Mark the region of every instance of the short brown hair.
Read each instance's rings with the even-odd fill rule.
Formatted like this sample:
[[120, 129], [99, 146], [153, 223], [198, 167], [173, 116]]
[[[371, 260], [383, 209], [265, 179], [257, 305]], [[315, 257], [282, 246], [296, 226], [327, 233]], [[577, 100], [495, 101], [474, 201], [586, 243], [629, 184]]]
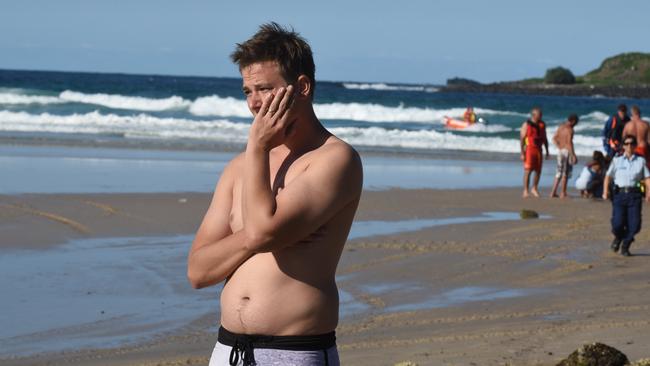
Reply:
[[575, 122], [573, 123], [578, 123], [579, 119], [578, 115], [576, 114], [570, 114], [568, 117], [568, 121]]
[[315, 66], [311, 49], [307, 41], [292, 29], [288, 29], [274, 22], [262, 24], [252, 38], [242, 43], [238, 43], [234, 51], [230, 56], [232, 61], [238, 65], [240, 70], [245, 67], [258, 62], [273, 61], [277, 63], [284, 79], [290, 83], [295, 82], [301, 74], [308, 77], [312, 84], [311, 88], [312, 98], [315, 88]]
[[632, 113], [637, 115], [640, 116], [641, 116], [641, 111], [639, 107], [640, 106], [635, 105], [634, 104], [631, 108]]
[[618, 111], [625, 113], [627, 113], [627, 106], [624, 104], [619, 104], [618, 107]]

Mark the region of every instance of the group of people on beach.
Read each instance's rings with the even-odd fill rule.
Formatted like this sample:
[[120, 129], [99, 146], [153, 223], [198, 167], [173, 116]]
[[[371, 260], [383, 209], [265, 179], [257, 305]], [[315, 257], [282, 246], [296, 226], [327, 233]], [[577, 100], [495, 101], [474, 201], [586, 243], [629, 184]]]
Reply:
[[[523, 123], [520, 130], [520, 143], [521, 159], [524, 165], [524, 186], [523, 197], [526, 198], [530, 196], [539, 197], [539, 185], [544, 157], [544, 149], [546, 160], [550, 157], [548, 141], [546, 131], [546, 125], [542, 118], [542, 108], [534, 107], [531, 111], [530, 118]], [[551, 197], [558, 197], [557, 188], [561, 185], [560, 197], [566, 197], [567, 184], [572, 172], [573, 166], [578, 162], [573, 143], [574, 128], [580, 118], [575, 114], [571, 114], [563, 124], [559, 126], [553, 138], [553, 142], [558, 149], [557, 160], [557, 169]], [[530, 177], [533, 177], [532, 189], [530, 189]]]
[[[636, 138], [637, 144], [633, 153], [641, 157], [650, 165], [650, 157], [649, 138], [650, 124], [641, 119], [641, 112], [638, 106], [632, 106], [630, 117], [626, 104], [620, 104], [616, 113], [607, 120], [603, 129], [603, 150], [594, 150], [591, 160], [586, 164], [576, 180], [575, 186], [583, 198], [601, 198], [603, 193], [603, 185], [607, 170], [613, 158], [624, 154], [624, 137], [630, 135]], [[544, 157], [549, 158], [549, 144], [546, 133], [546, 125], [542, 118], [542, 109], [535, 106], [531, 111], [530, 117], [521, 125], [520, 138], [521, 159], [524, 165], [523, 195], [524, 199], [530, 196], [539, 197], [539, 184]], [[554, 182], [550, 194], [551, 198], [559, 197], [563, 198], [567, 197], [568, 180], [572, 177], [573, 167], [579, 162], [573, 145], [574, 129], [580, 118], [575, 114], [571, 114], [557, 129], [552, 140], [557, 149], [557, 164]], [[531, 175], [533, 179], [531, 190], [530, 186]]]
[[[631, 256], [629, 249], [641, 227], [641, 212], [643, 200], [650, 201], [650, 159], [649, 138], [650, 124], [641, 118], [641, 109], [637, 106], [632, 106], [630, 117], [626, 104], [620, 104], [616, 113], [607, 120], [603, 129], [603, 151], [594, 151], [591, 160], [583, 169], [576, 182], [576, 187], [584, 197], [611, 199], [613, 208], [611, 222], [614, 239], [611, 245], [612, 250], [626, 256]], [[536, 107], [531, 110], [531, 117], [523, 123], [520, 132], [521, 159], [524, 164], [524, 186], [523, 197], [539, 196], [538, 188], [542, 167], [544, 148], [546, 158], [549, 158], [549, 145], [541, 108]], [[571, 176], [573, 167], [578, 161], [573, 142], [574, 129], [579, 119], [576, 114], [571, 114], [558, 128], [553, 137], [553, 143], [558, 148], [556, 173], [550, 197], [567, 197], [567, 183]], [[529, 189], [530, 177], [534, 174], [533, 189]], [[558, 187], [561, 191], [558, 196]]]

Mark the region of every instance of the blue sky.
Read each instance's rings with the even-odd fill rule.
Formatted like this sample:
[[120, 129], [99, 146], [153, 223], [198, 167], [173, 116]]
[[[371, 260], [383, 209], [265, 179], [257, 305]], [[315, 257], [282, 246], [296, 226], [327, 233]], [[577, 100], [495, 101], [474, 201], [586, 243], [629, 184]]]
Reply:
[[580, 74], [595, 68], [604, 57], [627, 51], [650, 52], [650, 1], [557, 0], [519, 1], [512, 0], [386, 1], [317, 1], [121, 0], [3, 0], [0, 6], [0, 68], [219, 76], [238, 76], [237, 69], [227, 60], [234, 44], [252, 35], [260, 23], [271, 21], [292, 25], [310, 41], [316, 57], [317, 79], [427, 83], [443, 83], [448, 77], [462, 76], [486, 82], [540, 76], [549, 67], [563, 65]]

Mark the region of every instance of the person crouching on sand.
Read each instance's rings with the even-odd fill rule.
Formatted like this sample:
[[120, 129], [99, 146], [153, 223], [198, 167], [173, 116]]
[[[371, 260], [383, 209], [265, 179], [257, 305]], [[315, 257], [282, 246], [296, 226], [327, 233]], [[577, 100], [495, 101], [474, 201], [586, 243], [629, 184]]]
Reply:
[[[538, 107], [534, 107], [531, 112], [531, 118], [524, 122], [521, 128], [520, 136], [521, 159], [524, 164], [524, 173], [523, 182], [524, 188], [522, 197], [526, 198], [531, 194], [535, 197], [539, 197], [539, 192], [538, 187], [542, 169], [542, 145], [546, 150], [546, 158], [549, 158], [548, 142], [546, 132], [545, 123], [542, 119], [542, 110]], [[529, 191], [530, 181], [530, 177], [533, 172], [535, 173], [532, 190]]]
[[567, 185], [568, 181], [571, 177], [573, 167], [578, 161], [574, 148], [573, 140], [574, 134], [574, 128], [578, 122], [578, 116], [572, 113], [564, 124], [560, 125], [553, 137], [553, 144], [558, 148], [557, 161], [557, 167], [553, 187], [549, 197], [558, 197], [557, 192], [558, 187], [561, 186], [561, 191], [559, 197], [563, 198], [567, 197]]
[[[612, 202], [613, 210], [611, 221], [612, 231], [614, 238], [611, 244], [611, 249], [616, 253], [620, 248], [622, 256], [631, 256], [629, 249], [636, 235], [641, 229], [641, 213], [644, 193], [641, 185], [643, 181], [646, 187], [650, 188], [650, 174], [644, 158], [635, 154], [634, 151], [637, 146], [636, 136], [632, 135], [623, 137], [623, 155], [615, 157], [612, 161], [606, 175], [604, 186], [603, 199], [607, 200], [610, 195], [610, 182], [614, 182]], [[645, 189], [645, 202], [650, 201], [650, 189]]]
[[601, 151], [594, 151], [591, 162], [588, 163], [582, 170], [575, 183], [576, 189], [580, 191], [581, 197], [586, 198], [596, 198], [600, 199], [602, 197], [603, 191], [604, 174], [607, 168], [606, 159]]

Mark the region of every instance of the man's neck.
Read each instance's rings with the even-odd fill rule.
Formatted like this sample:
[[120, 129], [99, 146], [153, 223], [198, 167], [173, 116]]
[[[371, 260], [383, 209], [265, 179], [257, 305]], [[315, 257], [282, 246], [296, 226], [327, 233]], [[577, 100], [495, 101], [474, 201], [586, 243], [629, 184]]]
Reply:
[[303, 116], [295, 121], [295, 130], [291, 136], [285, 141], [284, 146], [293, 153], [301, 154], [314, 149], [323, 144], [329, 134], [319, 121], [314, 112], [313, 109], [309, 109]]

